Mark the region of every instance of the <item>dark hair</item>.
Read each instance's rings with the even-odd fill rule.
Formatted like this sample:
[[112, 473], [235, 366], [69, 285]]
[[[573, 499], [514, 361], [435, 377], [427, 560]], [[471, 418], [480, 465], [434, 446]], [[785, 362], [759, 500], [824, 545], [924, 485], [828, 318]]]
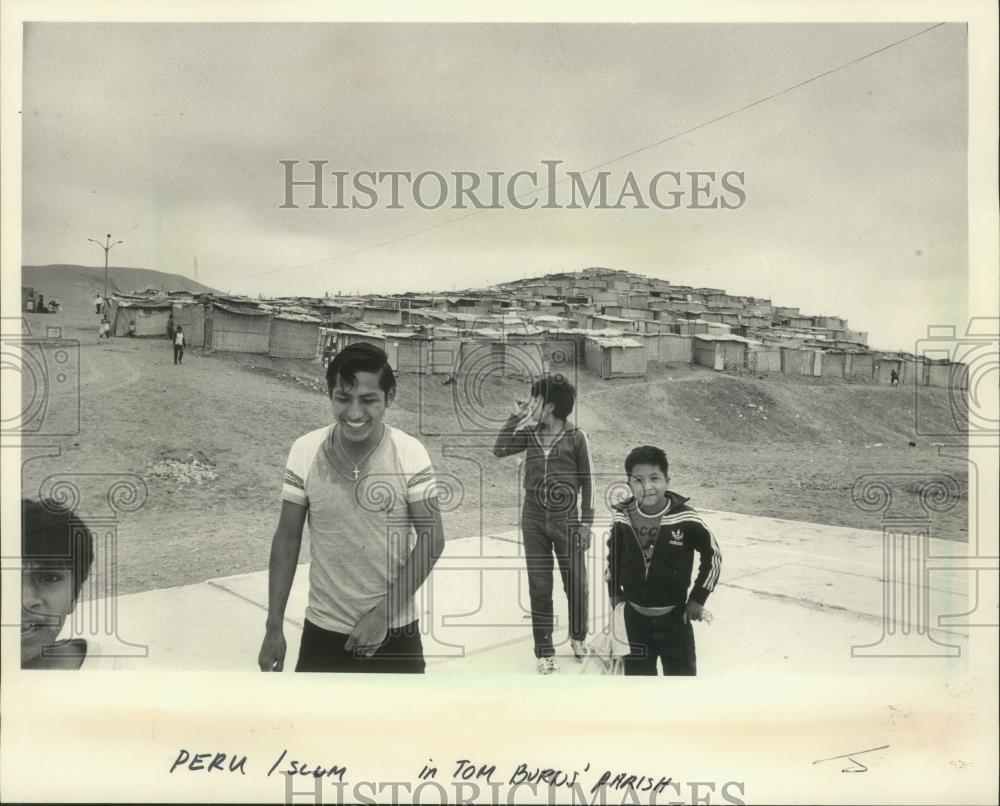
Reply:
[[361, 372], [379, 373], [379, 386], [387, 398], [396, 389], [396, 380], [387, 355], [383, 350], [367, 342], [360, 342], [348, 346], [335, 355], [327, 367], [326, 376], [328, 396], [332, 396], [338, 377], [353, 387], [357, 382], [356, 373]]
[[182, 326], [177, 326], [176, 328], [177, 332], [182, 332]]
[[553, 416], [558, 419], [563, 420], [567, 418], [573, 410], [575, 402], [575, 387], [561, 374], [548, 375], [535, 381], [531, 387], [531, 396], [542, 398], [543, 404], [553, 403]]
[[89, 575], [94, 559], [93, 537], [88, 527], [73, 510], [52, 499], [22, 499], [22, 560], [42, 560], [55, 566], [71, 569], [73, 576], [74, 598]]
[[663, 450], [655, 446], [644, 445], [633, 449], [628, 455], [625, 460], [625, 468], [627, 476], [631, 476], [635, 466], [639, 464], [647, 464], [656, 466], [660, 468], [665, 478], [669, 475], [669, 468], [667, 456]]

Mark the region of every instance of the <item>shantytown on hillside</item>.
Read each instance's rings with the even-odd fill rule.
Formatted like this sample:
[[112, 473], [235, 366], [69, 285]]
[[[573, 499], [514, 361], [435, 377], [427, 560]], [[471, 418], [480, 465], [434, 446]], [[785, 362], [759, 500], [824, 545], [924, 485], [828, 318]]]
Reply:
[[841, 379], [853, 382], [967, 388], [965, 366], [903, 352], [870, 348], [867, 333], [850, 329], [843, 316], [802, 313], [798, 307], [773, 305], [770, 299], [727, 294], [723, 289], [684, 286], [622, 270], [596, 267], [509, 282], [486, 288], [443, 293], [406, 293], [383, 296], [328, 294], [322, 297], [250, 298], [238, 296], [155, 290], [112, 296], [107, 305], [113, 336], [126, 336], [133, 321], [135, 336], [164, 337], [170, 320], [183, 327], [188, 347], [325, 361], [351, 343], [370, 342], [384, 349], [397, 372], [454, 376], [488, 367], [506, 375], [529, 378], [566, 368], [585, 367], [602, 379], [644, 377], [650, 364], [703, 366], [713, 370], [766, 376], [776, 374]]

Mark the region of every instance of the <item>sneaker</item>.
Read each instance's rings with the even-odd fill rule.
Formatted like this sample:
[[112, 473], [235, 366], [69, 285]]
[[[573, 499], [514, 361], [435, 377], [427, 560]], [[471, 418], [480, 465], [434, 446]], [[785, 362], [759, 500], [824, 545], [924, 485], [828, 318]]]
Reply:
[[539, 674], [546, 675], [559, 672], [559, 668], [554, 657], [543, 657], [538, 660], [537, 670]]
[[589, 649], [583, 640], [579, 640], [571, 639], [570, 644], [576, 660], [581, 663], [590, 654]]

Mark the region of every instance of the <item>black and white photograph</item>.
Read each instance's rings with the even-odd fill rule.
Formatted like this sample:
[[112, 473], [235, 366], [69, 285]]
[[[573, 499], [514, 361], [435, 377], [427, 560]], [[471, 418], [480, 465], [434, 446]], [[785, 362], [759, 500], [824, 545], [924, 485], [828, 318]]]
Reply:
[[[856, 16], [836, 2], [829, 17], [759, 13], [686, 19], [650, 12], [454, 13], [389, 6], [202, 7], [174, 13], [162, 5], [6, 5], [3, 122], [3, 705], [4, 787], [13, 800], [338, 803], [993, 803], [998, 795], [996, 705], [998, 610], [997, 460], [1000, 371], [996, 188], [996, 10], [972, 3]], [[45, 752], [77, 780], [26, 774]]]

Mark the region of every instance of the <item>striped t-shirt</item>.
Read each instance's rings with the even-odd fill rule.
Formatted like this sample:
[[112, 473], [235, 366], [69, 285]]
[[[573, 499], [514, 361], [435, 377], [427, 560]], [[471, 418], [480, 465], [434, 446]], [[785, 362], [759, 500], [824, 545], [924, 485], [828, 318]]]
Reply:
[[[307, 507], [307, 521], [311, 553], [310, 582], [306, 617], [320, 628], [349, 634], [359, 620], [385, 596], [388, 582], [394, 582], [415, 544], [416, 534], [407, 512], [408, 504], [436, 497], [435, 481], [429, 456], [421, 441], [387, 424], [381, 441], [365, 462], [356, 481], [353, 472], [345, 472], [343, 459], [333, 460], [335, 425], [317, 429], [297, 439], [288, 456], [281, 499]], [[418, 618], [414, 598], [410, 598], [390, 623], [391, 628], [403, 626]]]

